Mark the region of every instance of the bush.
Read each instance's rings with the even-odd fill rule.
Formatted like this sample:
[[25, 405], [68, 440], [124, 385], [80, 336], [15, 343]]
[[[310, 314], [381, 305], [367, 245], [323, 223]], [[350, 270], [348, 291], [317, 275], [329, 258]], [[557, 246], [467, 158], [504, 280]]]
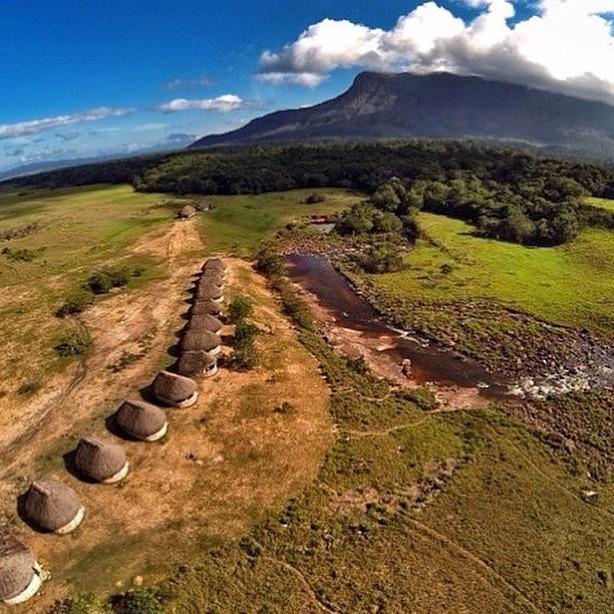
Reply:
[[138, 588], [113, 598], [113, 611], [119, 614], [159, 614], [163, 613], [164, 599], [159, 590], [152, 588]]
[[314, 324], [313, 318], [308, 306], [299, 296], [291, 285], [285, 281], [277, 286], [280, 296], [284, 313], [299, 327], [308, 330], [314, 330]]
[[129, 274], [127, 270], [123, 269], [108, 269], [93, 273], [87, 280], [87, 287], [96, 295], [108, 293], [113, 288], [122, 287], [127, 285], [129, 280]]
[[251, 316], [253, 309], [253, 305], [251, 299], [244, 295], [237, 295], [231, 302], [228, 307], [228, 321], [235, 324]]
[[17, 394], [23, 396], [29, 396], [39, 391], [42, 387], [42, 383], [39, 381], [29, 381], [21, 384], [17, 390]]
[[311, 193], [305, 198], [304, 203], [307, 204], [314, 204], [321, 203], [326, 201], [326, 196], [322, 194], [316, 193]]
[[234, 346], [239, 347], [253, 343], [257, 334], [260, 332], [257, 326], [254, 324], [245, 320], [242, 320], [236, 325], [234, 339]]
[[54, 345], [54, 349], [59, 356], [66, 357], [71, 357], [83, 354], [91, 344], [91, 339], [88, 333], [77, 330], [65, 332]]
[[260, 357], [252, 339], [251, 342], [243, 344], [235, 348], [233, 353], [229, 360], [229, 366], [234, 369], [240, 371], [246, 371], [255, 367], [260, 362]]
[[13, 250], [8, 247], [4, 247], [1, 253], [9, 259], [13, 261], [22, 262], [29, 262], [33, 260], [36, 256], [35, 252], [29, 249], [25, 248], [21, 249]]
[[113, 614], [113, 611], [107, 600], [99, 600], [94, 593], [86, 593], [71, 598], [56, 602], [47, 613], [50, 614]]
[[269, 247], [263, 247], [257, 254], [255, 267], [257, 270], [270, 277], [275, 276], [281, 276], [285, 274], [286, 270], [284, 258], [280, 254]]
[[93, 297], [88, 293], [84, 292], [80, 292], [69, 296], [63, 304], [55, 310], [54, 315], [59, 318], [63, 318], [67, 316], [79, 314], [88, 306], [93, 302]]

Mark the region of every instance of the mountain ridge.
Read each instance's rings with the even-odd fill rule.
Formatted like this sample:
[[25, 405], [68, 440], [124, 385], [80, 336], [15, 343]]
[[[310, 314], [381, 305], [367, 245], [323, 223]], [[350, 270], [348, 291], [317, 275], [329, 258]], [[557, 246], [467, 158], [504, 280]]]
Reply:
[[614, 107], [603, 102], [591, 101], [535, 88], [472, 76], [460, 76], [449, 73], [434, 73], [426, 74], [361, 72], [355, 79], [350, 88], [338, 96], [310, 107], [277, 111], [253, 120], [241, 128], [226, 133], [209, 135], [195, 141], [189, 148], [197, 148], [241, 144], [337, 138], [463, 138], [525, 144], [537, 147], [588, 154], [592, 156], [614, 158]]

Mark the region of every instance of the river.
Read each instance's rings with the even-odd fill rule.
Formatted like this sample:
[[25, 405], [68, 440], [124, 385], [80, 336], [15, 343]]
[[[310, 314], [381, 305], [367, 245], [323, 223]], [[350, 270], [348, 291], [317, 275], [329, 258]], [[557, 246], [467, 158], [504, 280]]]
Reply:
[[379, 363], [384, 359], [388, 362], [387, 369], [401, 374], [401, 363], [406, 359], [411, 360], [411, 380], [417, 384], [429, 384], [435, 388], [442, 387], [472, 391], [483, 400], [494, 400], [508, 395], [509, 383], [503, 376], [495, 376], [473, 361], [458, 357], [449, 351], [422, 339], [415, 338], [403, 331], [396, 329], [384, 320], [369, 303], [357, 294], [349, 282], [323, 257], [311, 254], [295, 253], [286, 256], [291, 279], [314, 297], [325, 316], [326, 324], [337, 334], [351, 334], [353, 339], [359, 339], [366, 352], [377, 352]]

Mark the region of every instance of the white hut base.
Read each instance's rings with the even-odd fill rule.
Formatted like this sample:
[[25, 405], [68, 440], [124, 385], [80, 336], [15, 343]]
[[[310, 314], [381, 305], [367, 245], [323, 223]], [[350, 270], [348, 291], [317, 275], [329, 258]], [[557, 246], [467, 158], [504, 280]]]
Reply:
[[211, 377], [217, 374], [218, 372], [218, 367], [216, 363], [212, 368], [208, 369], [204, 369], [202, 373], [203, 377]]
[[73, 520], [63, 527], [62, 527], [54, 532], [62, 535], [67, 534], [75, 530], [81, 523], [84, 517], [85, 509], [82, 505], [73, 519]]
[[174, 407], [183, 408], [189, 407], [195, 404], [198, 398], [198, 391], [195, 391], [193, 395], [187, 399], [177, 404], [176, 403]]
[[127, 460], [123, 467], [115, 474], [109, 478], [102, 482], [106, 484], [111, 484], [116, 483], [124, 479], [128, 473], [129, 467], [129, 463]]
[[221, 352], [221, 346], [218, 346], [207, 352], [211, 357], [213, 357], [219, 355]]
[[4, 603], [9, 606], [24, 603], [34, 596], [40, 588], [42, 584], [42, 575], [40, 567], [37, 562], [34, 569], [34, 573], [30, 582], [26, 588], [19, 594], [9, 599], [5, 599]]
[[222, 305], [224, 301], [224, 296], [222, 295], [221, 297], [217, 298], [213, 298], [209, 299], [216, 303]]
[[166, 422], [160, 430], [152, 435], [148, 437], [143, 438], [143, 441], [152, 442], [157, 441], [163, 438], [166, 434], [168, 430], [168, 422]]

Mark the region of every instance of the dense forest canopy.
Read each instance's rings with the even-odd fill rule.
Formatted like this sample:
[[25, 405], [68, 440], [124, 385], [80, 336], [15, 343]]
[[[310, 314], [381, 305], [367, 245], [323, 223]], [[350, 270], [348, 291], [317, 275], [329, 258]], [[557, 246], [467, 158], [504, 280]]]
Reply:
[[570, 240], [586, 225], [614, 228], [614, 214], [584, 203], [585, 196], [614, 198], [614, 171], [595, 164], [543, 157], [527, 152], [470, 142], [421, 140], [394, 142], [337, 142], [301, 145], [269, 145], [194, 151], [109, 162], [53, 171], [36, 176], [14, 179], [4, 185], [14, 186], [62, 187], [92, 183], [132, 182], [138, 191], [186, 194], [249, 194], [309, 187], [346, 187], [369, 193], [376, 206], [406, 221], [419, 208], [468, 220], [483, 235], [526, 244], [555, 245]]

